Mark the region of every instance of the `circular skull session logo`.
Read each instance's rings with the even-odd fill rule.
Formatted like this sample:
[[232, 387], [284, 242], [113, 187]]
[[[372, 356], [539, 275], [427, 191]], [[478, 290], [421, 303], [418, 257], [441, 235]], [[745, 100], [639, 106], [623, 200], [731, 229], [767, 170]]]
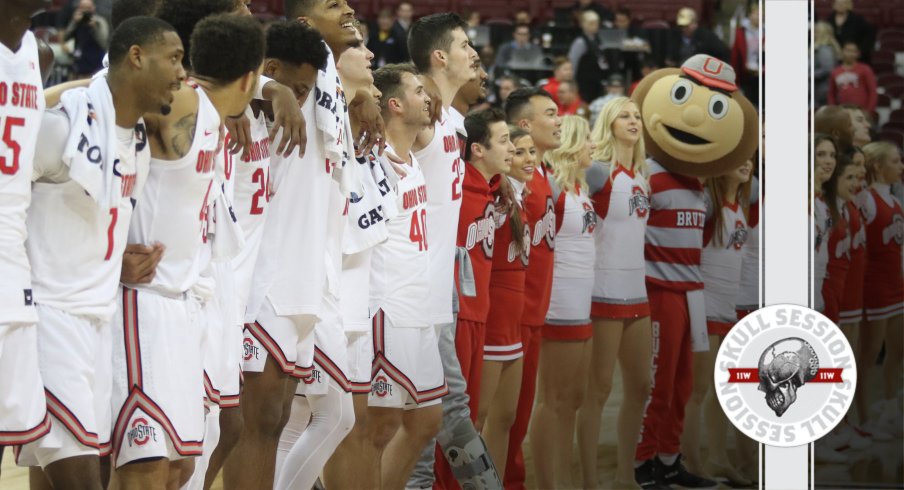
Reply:
[[781, 304], [762, 308], [742, 319], [727, 334], [717, 353], [714, 375], [717, 397], [728, 419], [748, 437], [767, 445], [785, 447], [807, 444], [821, 438], [840, 422], [851, 406], [856, 384], [856, 368], [852, 348], [840, 329], [825, 316], [811, 309], [797, 305]]

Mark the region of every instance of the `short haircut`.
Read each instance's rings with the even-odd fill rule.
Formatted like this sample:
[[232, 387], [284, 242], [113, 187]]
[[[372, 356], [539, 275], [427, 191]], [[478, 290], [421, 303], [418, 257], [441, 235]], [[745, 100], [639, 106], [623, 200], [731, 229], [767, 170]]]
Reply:
[[195, 74], [220, 84], [228, 84], [248, 73], [258, 70], [263, 60], [265, 52], [265, 37], [262, 27], [254, 18], [229, 14], [221, 14], [204, 19], [198, 23], [191, 37], [193, 48], [191, 54], [193, 70]]
[[517, 32], [520, 29], [527, 29], [528, 31], [528, 35], [530, 32], [530, 26], [527, 24], [522, 24], [524, 23], [520, 24], [516, 24], [514, 27], [513, 32]]
[[388, 107], [389, 98], [399, 98], [401, 94], [402, 80], [404, 74], [408, 73], [414, 76], [418, 75], [417, 69], [410, 63], [401, 63], [399, 64], [391, 64], [385, 65], [377, 70], [373, 73], [374, 83], [376, 87], [382, 94], [380, 101], [381, 109], [385, 112]]
[[124, 21], [130, 18], [141, 16], [154, 16], [161, 0], [114, 0], [112, 7], [111, 23], [114, 30]]
[[431, 61], [432, 53], [437, 49], [447, 52], [451, 51], [452, 33], [455, 29], [467, 30], [467, 23], [454, 13], [446, 12], [429, 15], [421, 18], [412, 24], [408, 37], [408, 47], [412, 62], [420, 72], [427, 73], [431, 67]]
[[505, 122], [505, 114], [502, 110], [495, 108], [487, 109], [470, 113], [465, 119], [464, 123], [467, 134], [467, 141], [465, 149], [464, 157], [466, 161], [471, 161], [471, 145], [477, 143], [482, 145], [487, 148], [491, 148], [491, 136], [490, 126], [495, 123], [500, 122]]
[[515, 89], [508, 97], [505, 102], [504, 108], [508, 123], [513, 124], [517, 124], [518, 120], [522, 118], [526, 112], [530, 107], [530, 100], [534, 97], [545, 97], [554, 100], [552, 96], [542, 88], [532, 87]]
[[322, 0], [284, 0], [284, 10], [285, 14], [288, 19], [295, 19], [302, 16], [306, 16], [318, 1], [324, 1]]
[[308, 64], [320, 70], [325, 69], [327, 62], [328, 52], [318, 31], [301, 22], [294, 20], [273, 23], [268, 28], [266, 34], [266, 57], [275, 59], [298, 66]]
[[[174, 27], [182, 42], [185, 53], [183, 60], [183, 65], [186, 69], [191, 67], [192, 35], [196, 25], [203, 19], [209, 16], [224, 13], [229, 13], [233, 11], [235, 6], [235, 0], [161, 0], [157, 13], [157, 17], [169, 23]], [[238, 47], [235, 38], [229, 42], [223, 44], [220, 48], [228, 52], [234, 47]]]
[[113, 32], [110, 41], [108, 54], [110, 66], [116, 65], [126, 57], [131, 47], [137, 45], [142, 46], [162, 41], [164, 32], [175, 32], [174, 27], [162, 20], [156, 18], [144, 16], [130, 18], [121, 23]]

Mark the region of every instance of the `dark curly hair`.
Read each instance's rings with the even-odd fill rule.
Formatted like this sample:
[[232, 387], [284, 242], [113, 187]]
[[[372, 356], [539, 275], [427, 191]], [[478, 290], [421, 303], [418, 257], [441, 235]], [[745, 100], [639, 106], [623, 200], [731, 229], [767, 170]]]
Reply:
[[299, 66], [305, 64], [309, 64], [320, 70], [325, 69], [327, 63], [328, 53], [321, 36], [318, 31], [301, 22], [292, 20], [273, 23], [268, 28], [266, 32], [266, 57], [276, 59]]
[[[233, 12], [235, 5], [235, 0], [161, 0], [157, 10], [157, 17], [171, 24], [176, 30], [182, 42], [185, 53], [183, 60], [183, 65], [187, 70], [191, 69], [192, 33], [198, 23], [208, 16]], [[240, 47], [234, 38], [220, 47], [225, 51]]]
[[195, 74], [220, 84], [230, 83], [250, 72], [255, 72], [261, 65], [264, 57], [266, 44], [264, 32], [260, 24], [254, 18], [227, 14], [222, 14], [206, 18], [197, 24], [191, 38], [193, 48], [191, 54], [191, 65]]

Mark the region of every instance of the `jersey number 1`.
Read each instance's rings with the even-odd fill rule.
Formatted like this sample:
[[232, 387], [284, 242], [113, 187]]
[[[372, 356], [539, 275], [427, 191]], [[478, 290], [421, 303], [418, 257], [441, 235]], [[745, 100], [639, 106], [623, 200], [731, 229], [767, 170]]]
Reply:
[[19, 160], [21, 149], [19, 143], [14, 140], [12, 136], [12, 131], [13, 127], [24, 127], [25, 123], [24, 118], [7, 116], [5, 124], [2, 124], [2, 140], [9, 149], [12, 150], [12, 157], [0, 156], [0, 173], [7, 175], [15, 175], [20, 167]]

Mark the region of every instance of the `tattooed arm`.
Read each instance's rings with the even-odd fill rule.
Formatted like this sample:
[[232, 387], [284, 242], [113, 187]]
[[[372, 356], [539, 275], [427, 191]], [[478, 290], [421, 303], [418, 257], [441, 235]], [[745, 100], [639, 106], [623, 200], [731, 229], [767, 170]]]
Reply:
[[185, 156], [189, 151], [194, 140], [199, 100], [195, 90], [185, 84], [175, 93], [170, 113], [165, 116], [159, 114], [145, 115], [151, 149], [152, 158], [163, 160], [176, 160]]

